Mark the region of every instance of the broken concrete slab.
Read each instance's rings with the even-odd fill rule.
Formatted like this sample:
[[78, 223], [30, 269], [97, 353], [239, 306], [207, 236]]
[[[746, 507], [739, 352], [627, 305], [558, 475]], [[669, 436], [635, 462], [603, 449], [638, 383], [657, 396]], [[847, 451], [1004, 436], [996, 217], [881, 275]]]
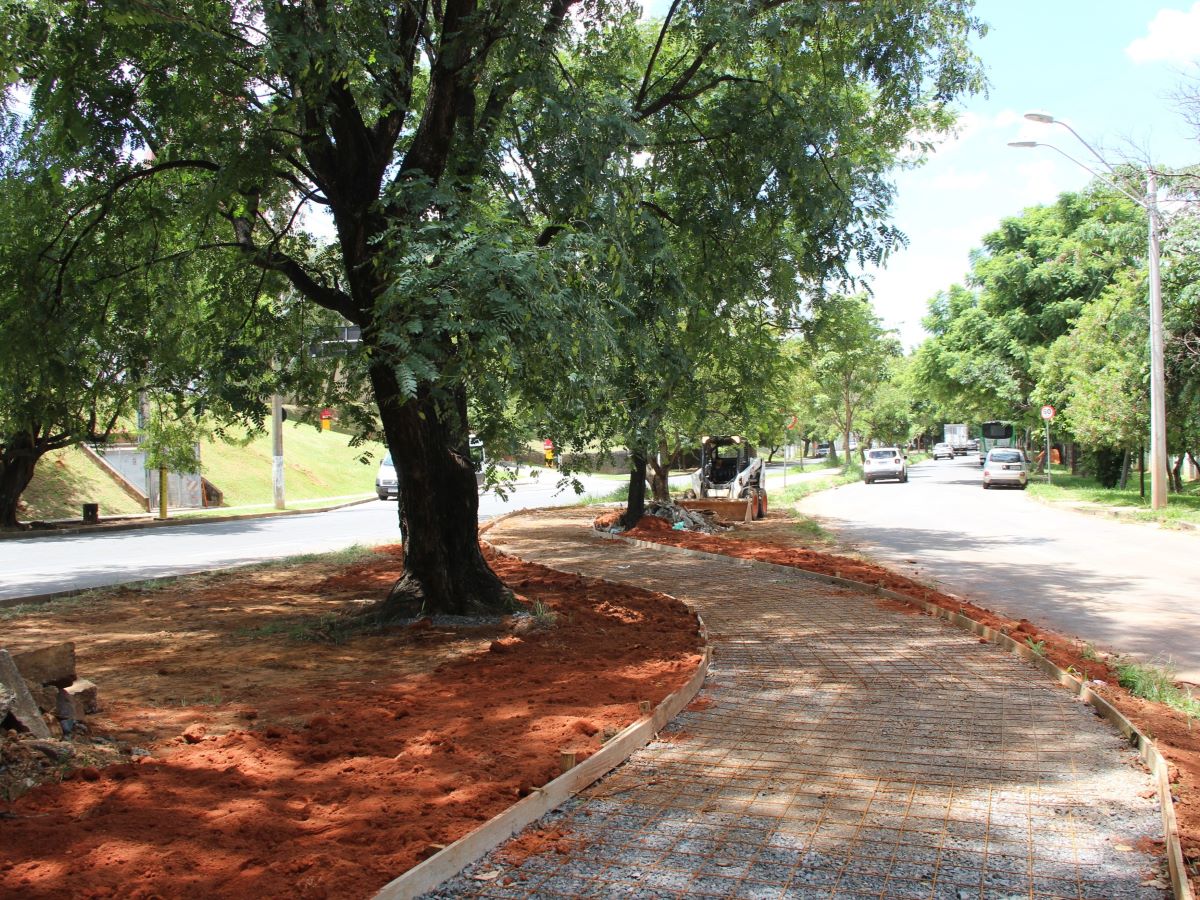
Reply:
[[34, 701], [42, 712], [56, 712], [58, 703], [59, 688], [53, 685], [44, 685], [33, 682], [26, 678], [25, 682]]
[[76, 664], [75, 645], [72, 641], [57, 644], [12, 654], [12, 658], [22, 676], [29, 681], [40, 685], [51, 684], [64, 689], [76, 679]]
[[[65, 697], [70, 706], [72, 714], [66, 718], [77, 720], [99, 711], [97, 686], [91, 681], [84, 679], [78, 679], [60, 692], [60, 700]], [[63, 718], [60, 711], [59, 717]]]
[[36, 737], [47, 739], [51, 737], [50, 732], [16, 665], [7, 650], [0, 649], [0, 685], [5, 696], [9, 698], [6, 717], [13, 719], [24, 729]]

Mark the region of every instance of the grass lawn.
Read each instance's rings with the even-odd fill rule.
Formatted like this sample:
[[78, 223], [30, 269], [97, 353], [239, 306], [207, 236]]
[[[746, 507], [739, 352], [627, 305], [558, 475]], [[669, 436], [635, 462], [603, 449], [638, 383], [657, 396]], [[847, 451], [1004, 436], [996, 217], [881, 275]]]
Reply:
[[19, 518], [25, 521], [82, 518], [82, 503], [93, 502], [99, 504], [100, 515], [126, 515], [146, 512], [143, 508], [123, 491], [76, 447], [47, 453], [37, 464], [33, 480], [21, 496], [26, 508], [21, 511]]
[[856, 462], [843, 473], [832, 472], [826, 477], [809, 479], [787, 487], [771, 491], [770, 502], [773, 508], [780, 508], [792, 505], [810, 494], [859, 481], [862, 476], [861, 467]]
[[1200, 482], [1185, 483], [1185, 492], [1181, 494], [1169, 493], [1166, 509], [1154, 511], [1149, 508], [1149, 476], [1146, 480], [1146, 498], [1140, 497], [1137, 473], [1131, 474], [1126, 490], [1103, 488], [1094, 478], [1070, 475], [1064, 468], [1061, 472], [1057, 467], [1051, 471], [1052, 483], [1048, 485], [1044, 483], [1044, 475], [1031, 474], [1028, 491], [1033, 497], [1047, 501], [1085, 502], [1129, 510], [1125, 515], [1139, 521], [1155, 521], [1167, 524], [1174, 522], [1186, 522], [1200, 524]]
[[[346, 497], [373, 493], [375, 474], [385, 450], [380, 443], [371, 442], [350, 448], [350, 436], [332, 431], [322, 432], [308, 425], [286, 421], [284, 428], [285, 492], [288, 503], [331, 497]], [[272, 442], [268, 434], [254, 436], [246, 445], [228, 444], [218, 440], [206, 442], [202, 445], [201, 458], [204, 475], [224, 493], [224, 502], [228, 507], [272, 503]], [[365, 463], [360, 460], [369, 451], [372, 457]]]

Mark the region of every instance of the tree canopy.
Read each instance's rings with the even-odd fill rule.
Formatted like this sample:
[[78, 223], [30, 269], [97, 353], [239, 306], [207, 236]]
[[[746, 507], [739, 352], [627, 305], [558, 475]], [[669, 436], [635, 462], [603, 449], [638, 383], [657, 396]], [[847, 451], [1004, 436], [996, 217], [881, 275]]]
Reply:
[[[529, 356], [558, 357], [569, 372], [584, 336], [610, 330], [593, 298], [622, 298], [623, 254], [638, 254], [617, 239], [614, 218], [635, 215], [637, 204], [619, 201], [617, 186], [641, 153], [669, 155], [701, 147], [723, 178], [692, 185], [732, 212], [739, 196], [786, 197], [794, 213], [795, 251], [774, 287], [798, 271], [818, 280], [845, 267], [848, 254], [879, 259], [895, 237], [882, 218], [891, 197], [885, 168], [908, 135], [946, 127], [950, 101], [979, 82], [967, 41], [977, 26], [968, 0], [891, 0], [885, 3], [712, 0], [675, 1], [653, 29], [637, 23], [636, 6], [615, 0], [429, 0], [335, 4], [317, 0], [34, 0], [0, 13], [6, 73], [31, 87], [33, 117], [48, 142], [77, 155], [76, 173], [114, 194], [180, 170], [193, 174], [201, 195], [176, 221], [201, 245], [230, 247], [243, 264], [285, 277], [297, 295], [360, 326], [373, 395], [400, 481], [400, 520], [406, 543], [405, 575], [386, 612], [500, 608], [508, 596], [482, 560], [475, 539], [477, 499], [467, 440], [468, 397], [477, 390], [500, 410], [507, 379], [531, 367]], [[297, 230], [304, 209], [326, 207], [337, 235], [334, 265], [314, 265]], [[774, 157], [750, 155], [756, 143], [781, 133], [792, 142]], [[832, 195], [857, 216], [825, 215]]]

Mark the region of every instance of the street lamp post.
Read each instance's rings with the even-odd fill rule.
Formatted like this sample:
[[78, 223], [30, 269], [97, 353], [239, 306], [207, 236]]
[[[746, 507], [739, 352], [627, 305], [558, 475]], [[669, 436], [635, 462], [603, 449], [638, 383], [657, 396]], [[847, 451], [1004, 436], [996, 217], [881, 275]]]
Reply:
[[[1151, 430], [1150, 451], [1151, 486], [1151, 508], [1156, 510], [1167, 507], [1167, 465], [1163, 319], [1160, 270], [1159, 220], [1157, 208], [1157, 187], [1155, 173], [1148, 171], [1145, 198], [1139, 198], [1054, 145], [1033, 141], [1009, 142], [1010, 147], [1024, 148], [1045, 147], [1058, 153], [1132, 200], [1147, 213], [1149, 233], [1149, 279], [1151, 380], [1150, 391]], [[1031, 112], [1024, 115], [1028, 120], [1044, 124], [1057, 124], [1065, 128], [1112, 173], [1113, 167], [1069, 124], [1044, 113]]]

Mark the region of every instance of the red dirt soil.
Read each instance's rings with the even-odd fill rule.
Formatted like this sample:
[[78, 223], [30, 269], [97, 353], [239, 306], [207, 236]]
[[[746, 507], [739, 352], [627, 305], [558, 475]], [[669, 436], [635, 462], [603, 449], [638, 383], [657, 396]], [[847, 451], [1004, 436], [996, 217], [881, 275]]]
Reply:
[[[638, 719], [638, 701], [657, 703], [684, 684], [701, 658], [697, 619], [682, 603], [662, 595], [574, 576], [493, 554], [490, 563], [524, 603], [539, 602], [558, 617], [554, 624], [526, 628], [531, 620], [452, 634], [428, 621], [335, 644], [299, 644], [279, 632], [248, 639], [236, 630], [240, 623], [272, 621], [264, 606], [272, 589], [301, 609], [345, 609], [347, 598], [379, 597], [393, 582], [402, 562], [397, 547], [335, 573], [295, 567], [261, 575], [235, 573], [169, 589], [151, 600], [123, 591], [35, 626], [21, 619], [6, 624], [8, 647], [46, 641], [46, 630], [68, 633], [79, 642], [79, 669], [99, 681], [108, 709], [92, 726], [134, 736], [155, 755], [112, 767], [80, 769], [0, 806], [0, 895], [28, 898], [277, 897], [368, 897], [388, 881], [556, 776], [560, 747], [587, 758], [608, 735]], [[244, 703], [192, 701], [161, 710], [150, 691], [184, 665], [192, 667], [185, 681], [202, 692], [266, 682], [249, 709]], [[166, 615], [190, 620], [180, 639], [152, 645], [110, 633], [121, 614]]]
[[[1138, 699], [1118, 685], [1117, 673], [1104, 659], [1085, 659], [1083, 642], [1035, 626], [1030, 621], [1009, 619], [980, 606], [933, 589], [886, 568], [856, 558], [810, 549], [785, 515], [771, 512], [765, 520], [751, 523], [732, 523], [735, 529], [721, 536], [674, 530], [666, 520], [647, 515], [626, 533], [629, 537], [701, 551], [763, 561], [875, 585], [956, 612], [1008, 635], [1019, 643], [1043, 643], [1044, 655], [1063, 670], [1074, 669], [1080, 676], [1106, 683], [1090, 686], [1153, 740], [1172, 767], [1172, 789], [1181, 842], [1194, 892], [1200, 893], [1200, 724], [1167, 706]], [[882, 598], [880, 604], [900, 604]]]

